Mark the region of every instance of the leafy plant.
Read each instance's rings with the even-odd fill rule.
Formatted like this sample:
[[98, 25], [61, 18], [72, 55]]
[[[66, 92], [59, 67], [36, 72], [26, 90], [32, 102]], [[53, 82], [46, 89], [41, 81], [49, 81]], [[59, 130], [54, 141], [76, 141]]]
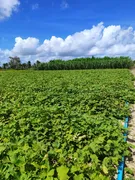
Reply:
[[0, 73], [0, 157], [0, 180], [8, 179], [12, 180], [28, 180], [32, 179], [63, 180], [69, 179], [78, 180], [110, 180], [117, 172], [117, 167], [123, 156], [129, 154], [127, 142], [124, 142], [123, 133], [127, 131], [122, 124], [126, 116], [130, 116], [130, 107], [125, 105], [125, 101], [132, 103], [135, 99], [135, 92], [132, 80], [133, 77], [128, 70], [105, 70], [59, 71], [8, 71]]

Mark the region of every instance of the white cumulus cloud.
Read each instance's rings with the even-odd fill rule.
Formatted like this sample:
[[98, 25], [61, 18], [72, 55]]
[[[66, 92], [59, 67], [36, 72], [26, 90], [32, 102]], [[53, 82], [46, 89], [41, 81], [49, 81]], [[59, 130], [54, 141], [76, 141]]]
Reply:
[[0, 49], [0, 66], [4, 63], [8, 61], [8, 57], [10, 56], [11, 53], [12, 52], [7, 49], [5, 50]]
[[15, 54], [23, 56], [30, 55], [35, 55], [37, 53], [37, 49], [39, 42], [39, 40], [35, 38], [30, 37], [26, 39], [22, 39], [21, 37], [17, 37], [15, 40], [15, 44], [14, 47], [11, 52], [15, 55]]
[[38, 59], [45, 62], [46, 61], [53, 59], [61, 58], [62, 59], [69, 59], [79, 57], [100, 56], [98, 57], [107, 56], [130, 56], [131, 58], [135, 58], [135, 31], [132, 27], [124, 28], [123, 28], [119, 25], [113, 25], [105, 27], [103, 23], [102, 22], [95, 26], [94, 26], [90, 29], [86, 29], [80, 32], [77, 32], [73, 34], [68, 36], [64, 39], [60, 37], [52, 36], [51, 39], [45, 39], [43, 43], [40, 42], [38, 38], [33, 37], [29, 37], [25, 39], [18, 37], [15, 40], [15, 44], [12, 50], [0, 50], [0, 59], [3, 57], [4, 60], [6, 56], [8, 57], [9, 55], [22, 57], [20, 58], [23, 60], [32, 60], [33, 62]]
[[93, 28], [89, 30], [85, 30], [81, 32], [78, 32], [72, 35], [67, 36], [66, 40], [59, 37], [58, 38], [54, 36], [49, 40], [45, 40], [43, 44], [40, 46], [39, 46], [37, 50], [39, 55], [44, 56], [62, 56], [60, 57], [70, 56], [74, 57], [75, 56], [81, 56], [88, 55], [88, 51], [93, 47], [100, 38], [100, 36], [103, 30], [103, 24], [101, 23], [96, 26], [93, 26]]
[[20, 1], [18, 0], [0, 0], [0, 20], [2, 20], [11, 16], [13, 11], [16, 11], [19, 5], [20, 5]]

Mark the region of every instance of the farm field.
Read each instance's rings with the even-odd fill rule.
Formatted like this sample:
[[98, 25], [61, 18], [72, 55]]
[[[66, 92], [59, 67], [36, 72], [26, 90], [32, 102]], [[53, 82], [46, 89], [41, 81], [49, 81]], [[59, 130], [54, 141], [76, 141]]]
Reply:
[[123, 134], [126, 130], [122, 127], [126, 116], [130, 116], [130, 107], [125, 105], [125, 102], [133, 103], [135, 99], [135, 92], [133, 84], [133, 75], [126, 69], [113, 69], [109, 70], [87, 70], [53, 71], [0, 71], [0, 136], [0, 180], [8, 179], [12, 180], [28, 180], [32, 179], [45, 180], [66, 180], [70, 179], [77, 180], [111, 180], [117, 172], [117, 168], [118, 164], [121, 160], [123, 155], [129, 155], [128, 146], [123, 137]]

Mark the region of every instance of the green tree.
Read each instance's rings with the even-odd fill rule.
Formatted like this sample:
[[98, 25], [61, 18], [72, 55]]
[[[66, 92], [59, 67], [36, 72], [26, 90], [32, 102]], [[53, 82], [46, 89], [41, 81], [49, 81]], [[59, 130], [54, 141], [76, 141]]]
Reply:
[[4, 69], [8, 69], [9, 68], [9, 64], [8, 63], [4, 63], [2, 67]]
[[29, 60], [27, 63], [27, 67], [28, 69], [31, 68], [31, 62]]
[[21, 65], [21, 69], [27, 69], [28, 68], [26, 63], [22, 63]]
[[15, 56], [16, 57], [9, 57], [10, 59], [9, 63], [9, 67], [12, 69], [20, 69], [21, 67], [21, 61], [19, 57]]

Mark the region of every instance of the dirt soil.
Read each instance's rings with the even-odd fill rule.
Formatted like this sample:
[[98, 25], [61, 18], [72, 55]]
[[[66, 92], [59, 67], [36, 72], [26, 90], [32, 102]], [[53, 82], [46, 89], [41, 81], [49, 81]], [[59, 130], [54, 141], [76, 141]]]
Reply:
[[[135, 104], [133, 104], [131, 108], [131, 118], [129, 122], [129, 130], [128, 135], [127, 142], [135, 146]], [[135, 180], [135, 149], [133, 148], [129, 149], [131, 150], [132, 157], [130, 159], [126, 159], [125, 166], [126, 168], [130, 168], [131, 169], [133, 174], [131, 175], [126, 173], [125, 176], [132, 180]], [[131, 71], [134, 76], [135, 76], [135, 69], [132, 69]], [[134, 88], [135, 86], [135, 80], [134, 82]]]

